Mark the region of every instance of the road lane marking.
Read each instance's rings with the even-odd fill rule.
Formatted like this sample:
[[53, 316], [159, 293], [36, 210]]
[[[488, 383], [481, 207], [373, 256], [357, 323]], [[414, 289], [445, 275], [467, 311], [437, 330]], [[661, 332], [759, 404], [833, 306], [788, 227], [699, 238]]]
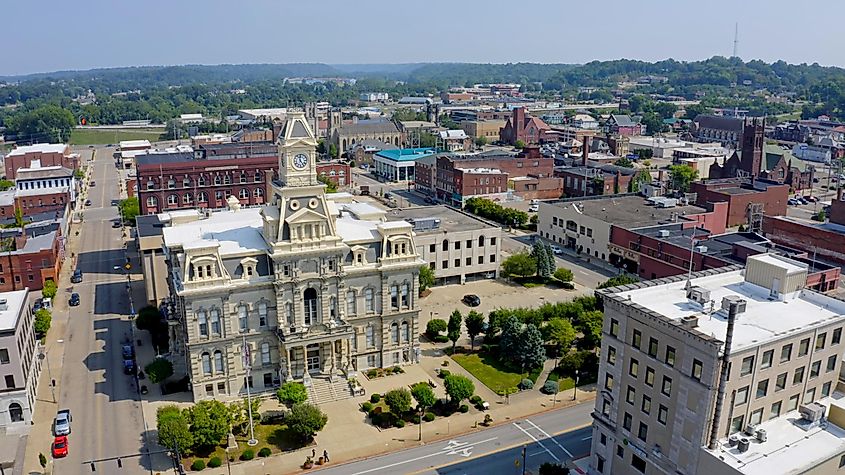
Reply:
[[581, 441], [585, 441], [593, 439], [592, 438], [592, 436], [587, 436], [589, 437], [582, 438]]
[[549, 434], [533, 422], [526, 418], [526, 422], [527, 422], [549, 439], [565, 452], [570, 458], [574, 458], [572, 454]]
[[492, 437], [481, 441], [473, 442], [463, 442], [456, 440], [450, 440], [446, 446], [436, 452], [411, 459], [398, 462], [391, 464], [354, 473], [353, 475], [361, 475], [386, 469], [440, 455], [460, 455], [466, 458], [471, 455], [471, 449], [475, 446], [498, 439], [498, 437]]
[[547, 452], [558, 462], [560, 462], [560, 459], [544, 445], [541, 441], [521, 427], [514, 421], [512, 424], [530, 438]]

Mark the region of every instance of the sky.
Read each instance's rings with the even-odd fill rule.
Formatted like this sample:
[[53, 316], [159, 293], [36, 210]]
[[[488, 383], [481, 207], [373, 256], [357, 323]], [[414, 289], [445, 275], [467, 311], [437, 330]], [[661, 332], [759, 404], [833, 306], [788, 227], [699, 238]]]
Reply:
[[674, 0], [615, 1], [539, 0], [520, 2], [501, 0], [311, 0], [202, 0], [7, 0], [0, 7], [5, 45], [0, 63], [0, 76], [73, 69], [150, 65], [305, 62], [334, 64], [365, 63], [456, 62], [500, 63], [513, 62], [576, 63], [624, 58], [651, 61], [664, 59], [693, 60], [732, 55], [735, 23], [739, 23], [738, 50], [740, 58], [845, 66], [845, 49], [839, 32], [845, 12], [845, 2], [838, 0], [708, 0], [704, 1]]

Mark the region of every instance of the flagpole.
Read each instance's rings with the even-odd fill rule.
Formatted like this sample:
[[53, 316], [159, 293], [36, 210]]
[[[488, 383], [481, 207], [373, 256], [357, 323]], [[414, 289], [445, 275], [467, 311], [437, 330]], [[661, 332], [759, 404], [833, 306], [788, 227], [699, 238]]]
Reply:
[[246, 378], [245, 378], [247, 397], [247, 402], [249, 422], [250, 438], [246, 444], [250, 446], [256, 446], [258, 443], [254, 436], [254, 426], [251, 405], [250, 379], [251, 363], [251, 351], [247, 345], [245, 335], [243, 337], [243, 351], [242, 351], [244, 367], [246, 371]]
[[688, 273], [686, 286], [689, 287], [691, 284], [691, 276], [693, 268], [694, 251], [695, 239], [695, 230], [698, 228], [693, 226], [692, 231], [690, 249], [690, 260], [688, 268]]

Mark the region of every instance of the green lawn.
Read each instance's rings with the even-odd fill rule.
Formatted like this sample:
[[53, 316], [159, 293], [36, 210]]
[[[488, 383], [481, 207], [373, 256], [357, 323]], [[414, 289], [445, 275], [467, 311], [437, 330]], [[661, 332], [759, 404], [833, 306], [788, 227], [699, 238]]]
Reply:
[[121, 141], [126, 140], [141, 140], [145, 139], [151, 142], [160, 141], [160, 135], [164, 133], [164, 129], [85, 129], [75, 128], [71, 134], [70, 143], [74, 145], [89, 145], [116, 144]]
[[[247, 443], [249, 435], [242, 436], [236, 435], [235, 437], [238, 444], [238, 448], [229, 451], [228, 456], [238, 460], [243, 452], [248, 449], [254, 450], [255, 458], [259, 458], [257, 453], [264, 447], [269, 447], [274, 454], [300, 447], [302, 443], [297, 437], [289, 432], [286, 425], [274, 424], [257, 424], [254, 426], [255, 438], [260, 442], [254, 447], [249, 447]], [[211, 451], [206, 451], [183, 457], [183, 462], [186, 467], [190, 467], [194, 460], [199, 459], [204, 459], [206, 464], [211, 457], [218, 456], [223, 462], [224, 468], [227, 455], [225, 449], [225, 441], [223, 446], [217, 446]]]
[[541, 369], [534, 370], [529, 373], [524, 373], [514, 372], [513, 369], [503, 364], [496, 358], [488, 353], [478, 352], [477, 353], [465, 354], [458, 353], [451, 356], [453, 360], [493, 391], [497, 393], [509, 388], [517, 387], [522, 379], [529, 378], [536, 382]]
[[[556, 368], [551, 371], [546, 381], [558, 381], [559, 385], [559, 392], [565, 390], [575, 388], [575, 382], [573, 378], [569, 376], [565, 376], [560, 372], [559, 368]], [[589, 374], [580, 376], [579, 381], [579, 386], [595, 383], [596, 381], [595, 375]]]

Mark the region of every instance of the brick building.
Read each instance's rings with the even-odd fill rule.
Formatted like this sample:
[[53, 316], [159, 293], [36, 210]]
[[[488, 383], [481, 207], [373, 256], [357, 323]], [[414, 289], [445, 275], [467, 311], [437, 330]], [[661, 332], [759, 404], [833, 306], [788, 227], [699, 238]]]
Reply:
[[568, 197], [607, 195], [631, 192], [631, 182], [638, 172], [636, 169], [617, 166], [610, 164], [601, 164], [594, 162], [588, 162], [588, 166], [560, 168], [555, 171], [555, 175], [563, 179], [563, 192]]
[[639, 122], [632, 119], [630, 116], [622, 114], [611, 114], [604, 127], [607, 133], [622, 136], [637, 136], [642, 135], [645, 131], [645, 126]]
[[17, 176], [17, 170], [23, 168], [48, 167], [56, 166], [74, 170], [79, 169], [79, 154], [71, 153], [69, 145], [63, 144], [36, 144], [27, 146], [18, 147], [7, 154], [5, 158], [5, 169], [6, 179], [11, 180], [15, 180]]
[[278, 170], [278, 159], [275, 151], [271, 154], [258, 154], [253, 155], [250, 148], [239, 148], [237, 153], [217, 154], [197, 159], [195, 154], [179, 152], [139, 155], [136, 160], [138, 190], [141, 214], [157, 213], [168, 210], [190, 208], [225, 208], [227, 198], [233, 195], [238, 198], [242, 205], [255, 205], [264, 203], [265, 195], [265, 170]]
[[342, 187], [352, 184], [352, 174], [351, 169], [348, 163], [337, 161], [332, 161], [330, 162], [318, 162], [316, 165], [316, 170], [319, 177], [326, 177], [337, 186]]
[[762, 205], [763, 214], [767, 216], [786, 216], [789, 185], [763, 180], [745, 180], [738, 178], [727, 178], [729, 179], [708, 180], [692, 183], [690, 192], [696, 194], [696, 204], [703, 206], [709, 202], [728, 202], [728, 215], [727, 226], [730, 227], [748, 224], [748, 211], [752, 203], [757, 203]]
[[64, 219], [59, 219], [43, 225], [27, 227], [23, 230], [16, 228], [3, 230], [0, 234], [0, 292], [19, 290], [27, 288], [31, 290], [42, 290], [45, 281], [49, 280], [58, 281], [58, 277], [65, 254], [65, 238], [62, 233]]
[[549, 126], [539, 118], [528, 115], [524, 107], [518, 107], [513, 109], [512, 114], [500, 131], [499, 140], [505, 143], [513, 145], [520, 141], [526, 144], [536, 144], [546, 139], [546, 135], [551, 130]]

